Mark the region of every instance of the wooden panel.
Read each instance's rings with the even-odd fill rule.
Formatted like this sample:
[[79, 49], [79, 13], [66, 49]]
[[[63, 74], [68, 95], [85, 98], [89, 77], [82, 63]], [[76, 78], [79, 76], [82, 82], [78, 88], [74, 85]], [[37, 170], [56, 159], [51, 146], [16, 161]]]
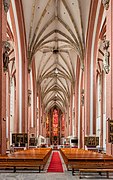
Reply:
[[88, 146], [94, 147], [95, 146], [99, 145], [99, 137], [93, 136], [92, 136], [85, 137], [85, 138], [84, 142], [85, 140], [85, 145]]
[[28, 134], [26, 133], [13, 133], [12, 136], [12, 142], [15, 146], [19, 147], [17, 146], [25, 146], [26, 143], [28, 143]]
[[109, 127], [108, 131], [109, 135], [108, 138], [108, 142], [113, 143], [113, 120], [110, 120], [109, 118], [108, 123], [108, 129]]

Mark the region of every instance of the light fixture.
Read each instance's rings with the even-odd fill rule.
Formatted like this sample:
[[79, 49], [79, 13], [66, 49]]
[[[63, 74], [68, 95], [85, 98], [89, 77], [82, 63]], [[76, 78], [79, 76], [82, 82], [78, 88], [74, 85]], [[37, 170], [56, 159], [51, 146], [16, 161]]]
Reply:
[[81, 94], [81, 105], [84, 106], [84, 89], [82, 89]]

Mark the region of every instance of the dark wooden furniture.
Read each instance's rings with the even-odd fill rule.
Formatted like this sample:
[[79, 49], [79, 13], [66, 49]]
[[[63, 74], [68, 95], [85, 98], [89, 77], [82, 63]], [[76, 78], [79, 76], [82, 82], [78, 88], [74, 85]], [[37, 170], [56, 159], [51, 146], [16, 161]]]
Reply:
[[[109, 169], [105, 168], [106, 169], [100, 169], [99, 167], [99, 169], [95, 167], [96, 168], [90, 169], [92, 168], [87, 169], [83, 168], [85, 169], [79, 169], [79, 178], [81, 178], [81, 172], [89, 172], [87, 173], [92, 172], [94, 173], [95, 171], [96, 173], [99, 172], [100, 176], [102, 172], [106, 172], [107, 176], [108, 179], [109, 177], [109, 172], [113, 172], [113, 169]], [[103, 168], [103, 167], [102, 166], [102, 168]]]
[[89, 172], [93, 171], [94, 172], [101, 172], [101, 170], [102, 168], [104, 172], [107, 172], [107, 177], [109, 177], [109, 172], [113, 171], [113, 157], [108, 155], [99, 153], [86, 150], [73, 148], [61, 148], [60, 151], [64, 160], [65, 164], [66, 162], [67, 169], [71, 169], [72, 171], [72, 175], [74, 175], [75, 171], [78, 170], [79, 170], [79, 172], [85, 171]]
[[29, 139], [29, 146], [36, 146], [36, 138], [33, 137]]
[[25, 146], [28, 142], [28, 134], [26, 133], [13, 133], [12, 136], [12, 144], [14, 144], [14, 146], [19, 147], [17, 146], [25, 147]]
[[87, 147], [97, 147], [95, 146], [99, 145], [99, 137], [93, 136], [86, 136], [84, 140], [86, 142], [84, 142]]
[[109, 119], [108, 120], [108, 129], [109, 127], [108, 131], [109, 135], [108, 133], [108, 141], [111, 143], [113, 143], [113, 120]]
[[35, 169], [38, 169], [40, 173], [41, 169], [42, 171], [51, 153], [51, 148], [39, 148], [35, 149], [31, 149], [18, 152], [13, 153], [15, 154], [10, 154], [7, 156], [0, 156], [0, 168], [4, 169], [9, 168], [13, 169], [14, 172], [16, 172], [16, 169], [20, 168], [21, 169], [25, 168], [29, 168], [31, 167]]

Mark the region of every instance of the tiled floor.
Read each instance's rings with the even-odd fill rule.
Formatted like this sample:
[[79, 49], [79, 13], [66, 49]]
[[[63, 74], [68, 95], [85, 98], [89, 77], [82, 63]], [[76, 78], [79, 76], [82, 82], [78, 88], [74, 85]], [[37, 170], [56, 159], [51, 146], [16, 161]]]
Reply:
[[[50, 158], [48, 161], [47, 165], [45, 167], [44, 171], [40, 173], [38, 173], [35, 171], [30, 172], [28, 171], [19, 171], [21, 172], [17, 171], [16, 173], [9, 173], [9, 170], [6, 174], [6, 172], [2, 173], [0, 173], [0, 180], [78, 180], [79, 178], [77, 171], [75, 175], [76, 176], [72, 176], [72, 172], [71, 171], [67, 171], [66, 168], [65, 163], [63, 161], [62, 156], [61, 158], [63, 166], [64, 172], [62, 173], [48, 173], [46, 172], [50, 161], [51, 157]], [[82, 173], [82, 179], [85, 180], [91, 180], [91, 179], [95, 180], [99, 179], [97, 180], [107, 179], [105, 173], [101, 176], [97, 173], [92, 173], [88, 174], [84, 173], [83, 175]], [[112, 174], [111, 172], [109, 180], [110, 179], [112, 179], [113, 180], [113, 172]]]
[[0, 180], [75, 180], [79, 178], [77, 176], [76, 178], [74, 177], [71, 176], [73, 175], [65, 173], [60, 173], [62, 174], [58, 173], [57, 174], [55, 173], [43, 173], [39, 174], [33, 173], [17, 173], [15, 174], [13, 173], [3, 174], [4, 173], [0, 174]]
[[[77, 173], [76, 176], [72, 176], [71, 172], [69, 171], [68, 173], [67, 171], [63, 173], [48, 173], [44, 172], [40, 173], [41, 174], [34, 172], [36, 173], [32, 172], [34, 173], [29, 172], [31, 173], [26, 172], [24, 173], [25, 172], [20, 173], [22, 172], [16, 173], [0, 173], [0, 180], [78, 180], [79, 178]], [[105, 175], [105, 174], [101, 176], [99, 176], [99, 175], [95, 173], [96, 174], [91, 173], [93, 174], [88, 175], [90, 174], [83, 174], [82, 179], [83, 180], [91, 180], [91, 179], [95, 180], [99, 179], [97, 180], [107, 179]], [[111, 174], [109, 179], [112, 179], [113, 180], [113, 174]]]

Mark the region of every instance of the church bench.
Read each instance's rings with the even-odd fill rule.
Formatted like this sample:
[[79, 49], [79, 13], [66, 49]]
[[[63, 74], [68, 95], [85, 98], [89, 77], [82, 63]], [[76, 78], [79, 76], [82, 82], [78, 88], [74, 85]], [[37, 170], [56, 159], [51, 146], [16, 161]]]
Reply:
[[40, 161], [40, 164], [38, 161], [38, 163], [21, 161], [13, 162], [15, 161], [8, 161], [0, 163], [0, 169], [8, 169], [6, 168], [10, 169], [8, 168], [13, 169], [13, 173], [14, 171], [15, 173], [17, 168], [22, 168], [20, 169], [25, 168], [32, 168], [30, 167], [35, 168], [39, 170], [39, 174], [41, 170], [41, 166], [43, 165]]
[[72, 175], [74, 175], [75, 171], [78, 170], [79, 172], [80, 169], [84, 169], [84, 171], [89, 171], [87, 170], [93, 169], [94, 172], [96, 168], [97, 171], [97, 168], [99, 173], [101, 168], [102, 169], [104, 169], [102, 170], [106, 172], [106, 168], [108, 171], [108, 169], [112, 169], [113, 172], [113, 161], [108, 161], [102, 160], [104, 161], [97, 160], [95, 161], [91, 160], [87, 161], [83, 160], [85, 161], [75, 161], [77, 162], [70, 165], [72, 170]]
[[[70, 148], [71, 149], [67, 149], [63, 148], [65, 149], [61, 149], [61, 154], [63, 158], [68, 170], [71, 169], [72, 171], [72, 175], [74, 175], [74, 173], [77, 169], [78, 172], [80, 169], [105, 169], [103, 171], [107, 172], [106, 171], [106, 169], [113, 169], [113, 157], [111, 156], [109, 156], [105, 154], [101, 154], [99, 153], [86, 150], [74, 149], [74, 150]], [[99, 171], [101, 170], [97, 170]], [[108, 172], [107, 174], [109, 174]]]
[[[72, 170], [72, 174], [73, 176], [76, 170], [81, 172], [82, 171], [86, 172], [90, 171], [89, 172], [91, 171], [96, 172], [100, 172], [100, 174], [102, 169], [102, 172], [109, 172], [109, 171], [113, 172], [113, 162], [111, 161], [107, 161], [109, 162], [103, 161], [104, 162], [100, 161], [93, 161], [89, 160], [91, 161], [77, 162], [76, 164], [72, 164], [71, 166]], [[107, 177], [109, 174], [110, 173], [107, 173]]]
[[17, 152], [13, 153], [15, 154], [10, 154], [7, 156], [0, 156], [0, 168], [2, 169], [6, 168], [5, 169], [9, 168], [14, 169], [14, 172], [16, 172], [16, 169], [19, 168], [23, 169], [24, 168], [31, 168], [31, 167], [39, 170], [39, 172], [43, 169], [50, 155], [52, 150], [50, 148], [48, 149], [45, 148], [45, 151], [41, 149], [34, 149], [28, 150]]
[[109, 177], [109, 172], [113, 172], [113, 168], [111, 169], [105, 169], [107, 168], [103, 169], [92, 169], [88, 168], [90, 169], [79, 169], [79, 178], [81, 178], [81, 172], [89, 172], [87, 173], [92, 172], [99, 172], [101, 175], [101, 172], [106, 172], [107, 176], [108, 179]]

